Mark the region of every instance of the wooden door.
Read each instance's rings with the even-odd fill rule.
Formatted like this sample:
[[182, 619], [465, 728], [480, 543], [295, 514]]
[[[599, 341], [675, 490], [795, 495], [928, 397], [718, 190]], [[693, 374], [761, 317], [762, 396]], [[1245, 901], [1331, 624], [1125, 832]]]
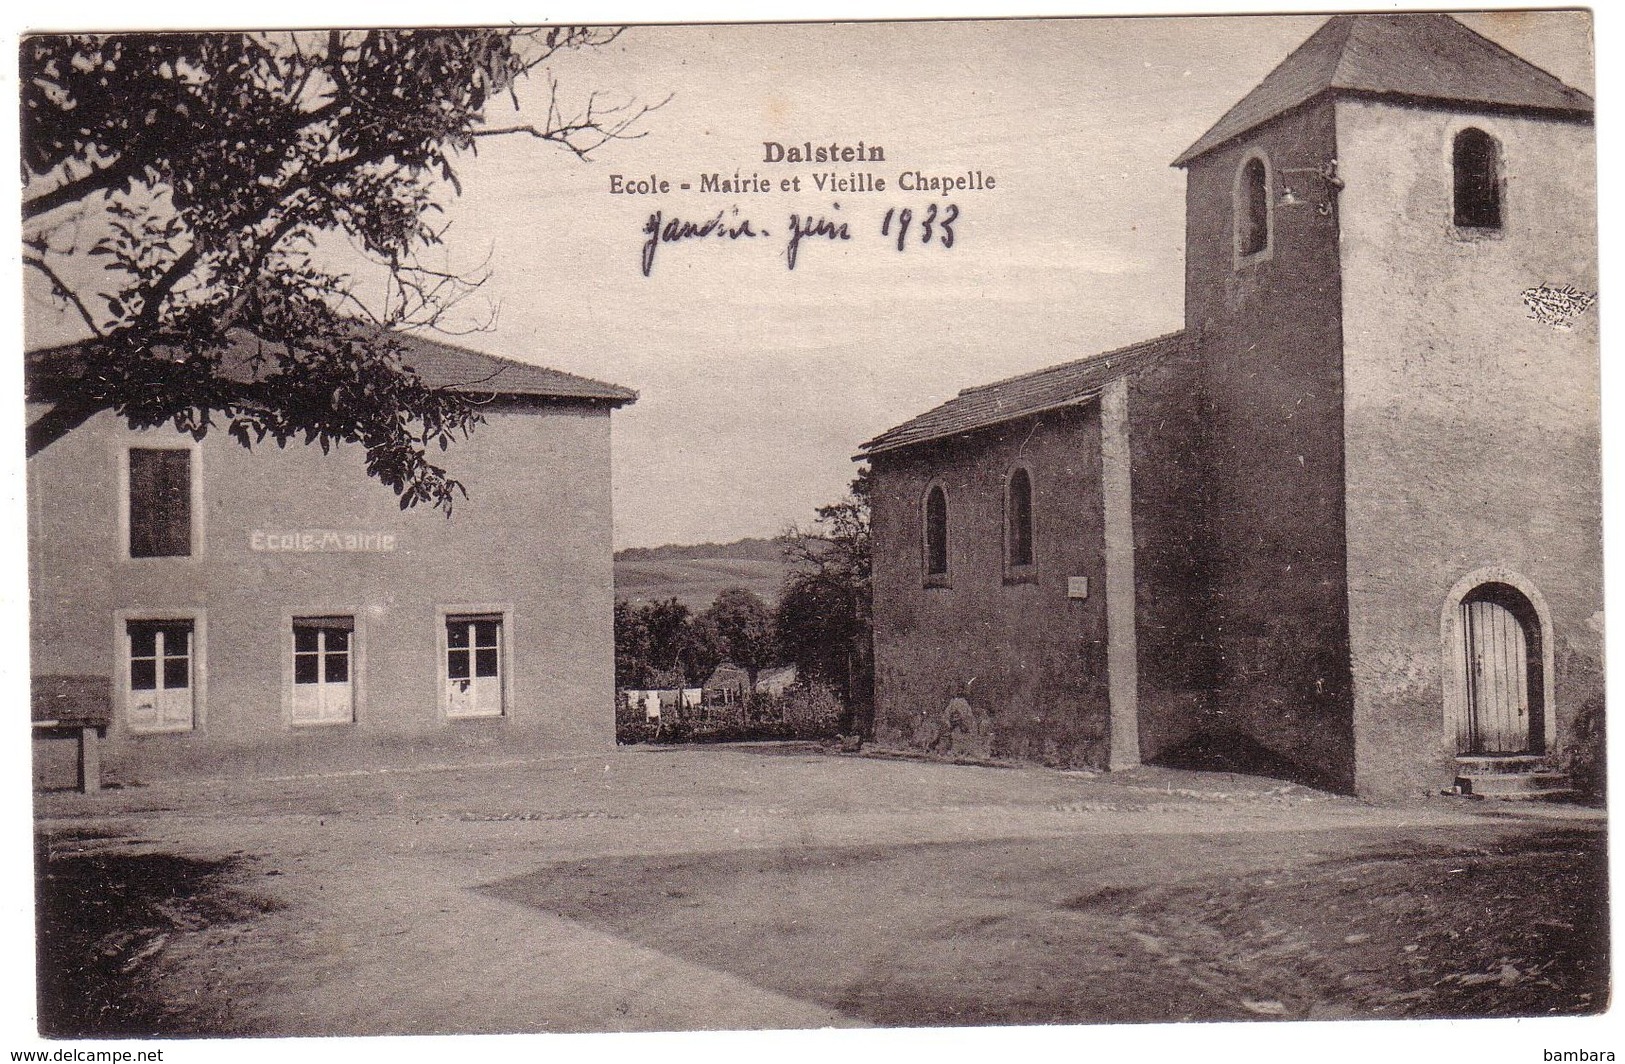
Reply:
[[1510, 610], [1496, 601], [1482, 599], [1462, 604], [1466, 659], [1469, 744], [1470, 754], [1517, 754], [1531, 751], [1530, 645], [1524, 626]]

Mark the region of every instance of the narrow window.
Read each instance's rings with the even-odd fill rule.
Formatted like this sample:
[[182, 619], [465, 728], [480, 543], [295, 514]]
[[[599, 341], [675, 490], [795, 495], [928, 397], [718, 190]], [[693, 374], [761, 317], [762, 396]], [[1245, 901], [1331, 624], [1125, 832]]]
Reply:
[[1017, 468], [1011, 473], [1007, 488], [1007, 559], [1010, 567], [1029, 566], [1033, 563], [1032, 492], [1030, 476], [1024, 468]]
[[947, 504], [944, 490], [939, 486], [932, 486], [928, 493], [925, 506], [924, 525], [925, 568], [928, 576], [944, 575], [948, 572], [947, 513]]
[[446, 667], [447, 715], [453, 717], [499, 716], [503, 713], [502, 619], [500, 615], [450, 616], [446, 621]]
[[143, 732], [186, 731], [194, 727], [193, 676], [193, 622], [189, 620], [133, 621], [127, 623], [128, 684], [126, 694], [126, 718], [131, 731]]
[[1242, 258], [1259, 254], [1267, 248], [1269, 237], [1269, 213], [1267, 172], [1263, 160], [1252, 156], [1244, 165], [1239, 178], [1236, 199], [1237, 254]]
[[293, 622], [293, 692], [292, 719], [295, 724], [346, 723], [354, 720], [353, 670], [354, 620], [350, 617], [295, 618]]
[[191, 556], [191, 454], [189, 450], [132, 448], [129, 452], [129, 481], [128, 504], [129, 552], [132, 558]]
[[1455, 138], [1453, 152], [1454, 198], [1454, 224], [1464, 228], [1498, 229], [1502, 226], [1499, 150], [1496, 140], [1484, 131], [1474, 128], [1463, 129]]

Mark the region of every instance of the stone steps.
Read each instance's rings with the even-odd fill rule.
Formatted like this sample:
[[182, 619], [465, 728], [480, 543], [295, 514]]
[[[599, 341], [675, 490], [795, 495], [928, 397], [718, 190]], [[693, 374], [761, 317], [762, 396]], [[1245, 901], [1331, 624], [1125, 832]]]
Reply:
[[1471, 798], [1507, 801], [1557, 801], [1575, 798], [1578, 793], [1572, 786], [1568, 775], [1550, 768], [1545, 758], [1540, 755], [1458, 757], [1454, 792]]

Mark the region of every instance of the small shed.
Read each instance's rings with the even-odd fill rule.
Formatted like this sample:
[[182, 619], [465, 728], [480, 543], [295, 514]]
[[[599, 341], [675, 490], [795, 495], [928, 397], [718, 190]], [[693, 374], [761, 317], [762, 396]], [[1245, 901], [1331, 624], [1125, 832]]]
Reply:
[[728, 663], [723, 663], [717, 667], [703, 685], [703, 697], [706, 704], [713, 705], [730, 705], [740, 702], [751, 688], [748, 670], [743, 667]]

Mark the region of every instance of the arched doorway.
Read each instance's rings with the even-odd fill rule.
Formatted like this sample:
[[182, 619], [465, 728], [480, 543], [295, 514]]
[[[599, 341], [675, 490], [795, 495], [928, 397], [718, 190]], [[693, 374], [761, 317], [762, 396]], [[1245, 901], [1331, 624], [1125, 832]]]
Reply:
[[1546, 750], [1546, 644], [1540, 612], [1524, 593], [1509, 583], [1492, 580], [1478, 584], [1461, 597], [1459, 607], [1458, 675], [1461, 680], [1458, 711], [1455, 716], [1457, 754], [1470, 756], [1540, 754]]

